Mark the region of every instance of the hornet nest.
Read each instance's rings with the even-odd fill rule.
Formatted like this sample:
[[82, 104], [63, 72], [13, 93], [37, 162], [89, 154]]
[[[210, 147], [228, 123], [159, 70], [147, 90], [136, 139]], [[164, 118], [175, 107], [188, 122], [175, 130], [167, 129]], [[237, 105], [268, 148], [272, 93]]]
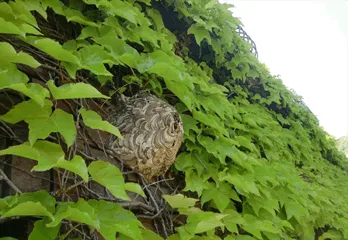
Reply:
[[109, 146], [117, 158], [127, 166], [131, 168], [136, 172], [143, 176], [146, 180], [151, 181], [152, 177], [163, 175], [174, 162], [178, 151], [181, 145], [183, 137], [183, 126], [181, 118], [179, 114], [174, 107], [153, 95], [149, 94], [145, 91], [141, 91], [132, 97], [127, 97], [123, 95], [117, 96], [116, 104], [109, 116], [109, 122], [119, 129], [124, 139], [120, 139], [112, 135], [110, 137], [110, 144]]

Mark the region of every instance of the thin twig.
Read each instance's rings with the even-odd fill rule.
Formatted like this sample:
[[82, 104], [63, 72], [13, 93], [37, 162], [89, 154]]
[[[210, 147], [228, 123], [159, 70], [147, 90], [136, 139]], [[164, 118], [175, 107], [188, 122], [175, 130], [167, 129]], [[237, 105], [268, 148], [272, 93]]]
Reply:
[[17, 193], [21, 194], [22, 192], [22, 191], [18, 189], [18, 188], [7, 176], [3, 171], [4, 170], [0, 169], [0, 174], [2, 178], [2, 180], [5, 180], [8, 185]]

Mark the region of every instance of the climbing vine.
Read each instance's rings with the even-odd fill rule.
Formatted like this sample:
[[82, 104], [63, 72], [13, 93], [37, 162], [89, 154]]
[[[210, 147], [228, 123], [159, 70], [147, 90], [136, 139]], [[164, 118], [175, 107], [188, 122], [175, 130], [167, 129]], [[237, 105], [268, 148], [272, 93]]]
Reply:
[[[69, 199], [61, 197], [59, 191], [53, 194], [43, 190], [16, 194], [0, 199], [0, 214], [2, 219], [29, 216], [35, 217], [36, 221], [28, 239], [72, 239], [78, 226], [88, 226], [86, 234], [96, 231], [105, 239], [168, 239], [224, 239], [228, 240], [269, 239], [348, 239], [348, 192], [347, 158], [335, 148], [335, 144], [319, 126], [318, 121], [296, 94], [288, 90], [277, 77], [270, 75], [268, 70], [250, 51], [251, 46], [241, 38], [236, 30], [242, 23], [228, 11], [230, 5], [218, 3], [214, 0], [130, 0], [80, 0], [70, 1], [48, 0], [17, 0], [13, 1], [0, 1], [0, 93], [17, 94], [22, 98], [0, 118], [2, 122], [11, 126], [23, 122], [27, 123], [28, 133], [27, 141], [0, 150], [0, 156], [14, 155], [38, 162], [31, 171], [68, 171], [82, 184], [95, 182], [105, 187], [115, 198], [126, 201], [130, 199], [130, 192], [146, 198], [144, 188], [137, 183], [125, 181], [120, 168], [108, 162], [93, 158], [77, 147], [77, 135], [81, 128], [89, 128], [122, 137], [120, 132], [103, 118], [102, 110], [91, 106], [106, 104], [115, 93], [131, 93], [140, 89], [146, 89], [173, 104], [180, 113], [184, 124], [185, 137], [183, 147], [171, 171], [178, 178], [184, 178], [185, 186], [177, 194], [162, 194], [171, 209], [172, 216], [182, 220], [171, 235], [147, 230], [132, 211], [124, 208], [119, 203], [98, 199]], [[68, 231], [62, 231], [61, 226], [67, 222], [79, 223]], [[61, 184], [61, 192], [76, 185]]]

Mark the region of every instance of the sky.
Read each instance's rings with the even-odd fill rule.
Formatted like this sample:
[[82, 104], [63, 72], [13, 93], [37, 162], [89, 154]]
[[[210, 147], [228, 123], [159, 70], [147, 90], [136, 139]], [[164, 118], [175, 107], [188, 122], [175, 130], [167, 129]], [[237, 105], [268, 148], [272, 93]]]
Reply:
[[281, 1], [273, 0], [221, 0], [218, 2], [225, 2], [235, 5], [231, 10], [234, 16], [241, 19], [244, 29], [256, 44], [259, 56], [259, 60], [267, 65], [272, 74], [281, 76], [283, 83], [290, 89], [294, 89], [298, 95], [302, 96], [305, 103], [318, 118], [321, 126], [332, 136], [339, 137], [348, 135], [348, 4], [348, 0], [285, 0]]

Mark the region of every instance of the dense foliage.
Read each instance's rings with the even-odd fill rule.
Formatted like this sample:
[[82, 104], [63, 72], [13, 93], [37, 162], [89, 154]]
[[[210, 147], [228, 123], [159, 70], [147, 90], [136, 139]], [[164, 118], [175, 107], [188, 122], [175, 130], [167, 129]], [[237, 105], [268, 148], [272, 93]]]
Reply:
[[[130, 93], [138, 89], [147, 89], [174, 105], [183, 118], [185, 134], [184, 147], [180, 153], [172, 170], [179, 177], [185, 175], [185, 187], [180, 194], [163, 196], [178, 214], [186, 216], [183, 223], [169, 239], [239, 239], [348, 239], [348, 167], [346, 157], [336, 149], [335, 144], [318, 125], [318, 119], [301, 103], [300, 98], [287, 89], [278, 78], [271, 75], [266, 67], [250, 53], [250, 46], [234, 31], [241, 23], [228, 12], [229, 5], [219, 4], [214, 0], [128, 0], [85, 0], [81, 1], [37, 0], [17, 0], [13, 1], [0, 1], [0, 89], [18, 91], [24, 100], [0, 117], [1, 121], [12, 124], [24, 121], [28, 124], [29, 134], [27, 142], [0, 150], [0, 155], [15, 155], [38, 161], [33, 171], [46, 171], [59, 168], [72, 172], [84, 182], [94, 181], [104, 186], [118, 199], [129, 199], [125, 190], [145, 195], [139, 185], [125, 182], [119, 169], [111, 164], [101, 161], [86, 162], [85, 156], [74, 150], [75, 138], [79, 123], [94, 129], [102, 130], [121, 137], [117, 129], [102, 119], [98, 113], [84, 105], [84, 99], [108, 99], [115, 91]], [[97, 231], [106, 239], [115, 239], [116, 231], [121, 239], [163, 239], [145, 228], [132, 212], [113, 202], [81, 199], [76, 202], [58, 199], [44, 191], [9, 196], [0, 200], [0, 213], [2, 218], [17, 216], [39, 216], [29, 240], [45, 239], [68, 239], [76, 227], [63, 234], [59, 229], [67, 220], [84, 224]], [[34, 81], [21, 71], [24, 65], [35, 69], [50, 61], [57, 63], [60, 68], [56, 76], [42, 85]], [[57, 107], [57, 101], [71, 99], [82, 105], [75, 116]], [[58, 131], [66, 148], [50, 140], [49, 135]], [[33, 49], [42, 53], [34, 56]], [[110, 92], [101, 91], [106, 87]], [[56, 25], [56, 29], [46, 28]]]
[[336, 140], [336, 142], [337, 148], [348, 156], [348, 136], [344, 136]]

